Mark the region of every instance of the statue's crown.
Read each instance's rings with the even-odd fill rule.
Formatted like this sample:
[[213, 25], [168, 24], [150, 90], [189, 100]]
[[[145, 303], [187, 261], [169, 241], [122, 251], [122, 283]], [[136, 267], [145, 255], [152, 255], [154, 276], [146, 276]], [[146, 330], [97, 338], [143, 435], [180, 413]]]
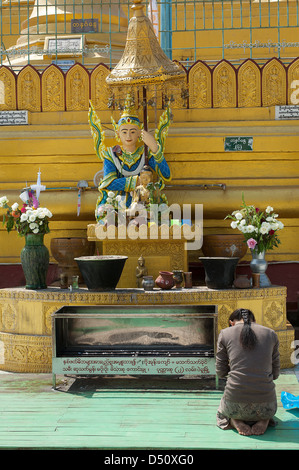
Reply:
[[126, 97], [125, 104], [122, 115], [118, 122], [118, 127], [119, 127], [124, 124], [128, 124], [137, 125], [141, 129], [142, 125], [139, 119], [136, 111], [134, 106], [134, 102], [131, 96], [128, 94]]

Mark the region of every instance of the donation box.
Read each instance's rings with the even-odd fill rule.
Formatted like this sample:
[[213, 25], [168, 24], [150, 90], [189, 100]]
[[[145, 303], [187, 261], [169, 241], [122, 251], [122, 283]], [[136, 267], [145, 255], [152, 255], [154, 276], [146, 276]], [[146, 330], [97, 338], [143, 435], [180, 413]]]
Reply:
[[185, 376], [202, 376], [215, 375], [215, 359], [217, 328], [217, 307], [197, 305], [126, 306], [64, 306], [52, 315], [52, 369], [54, 384], [56, 384], [56, 374], [69, 375], [104, 375]]

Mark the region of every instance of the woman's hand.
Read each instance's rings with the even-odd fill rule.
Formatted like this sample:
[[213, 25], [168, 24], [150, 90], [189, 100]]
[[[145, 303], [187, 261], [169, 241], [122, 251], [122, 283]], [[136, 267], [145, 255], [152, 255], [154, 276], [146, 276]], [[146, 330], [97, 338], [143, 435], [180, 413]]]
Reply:
[[156, 153], [158, 150], [158, 145], [153, 135], [152, 135], [148, 132], [144, 130], [142, 130], [141, 133], [141, 137], [143, 141], [149, 148], [153, 153]]

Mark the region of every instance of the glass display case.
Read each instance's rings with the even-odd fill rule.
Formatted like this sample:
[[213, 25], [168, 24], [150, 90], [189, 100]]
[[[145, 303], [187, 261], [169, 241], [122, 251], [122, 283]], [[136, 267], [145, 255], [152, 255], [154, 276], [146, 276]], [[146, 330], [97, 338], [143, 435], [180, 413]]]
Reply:
[[180, 376], [184, 375], [201, 376], [215, 375], [215, 359], [217, 324], [217, 307], [200, 305], [150, 306], [67, 306], [60, 309], [52, 315], [52, 348], [53, 352], [52, 367], [54, 388], [56, 381], [56, 374], [69, 375], [142, 375], [153, 376], [157, 375]]

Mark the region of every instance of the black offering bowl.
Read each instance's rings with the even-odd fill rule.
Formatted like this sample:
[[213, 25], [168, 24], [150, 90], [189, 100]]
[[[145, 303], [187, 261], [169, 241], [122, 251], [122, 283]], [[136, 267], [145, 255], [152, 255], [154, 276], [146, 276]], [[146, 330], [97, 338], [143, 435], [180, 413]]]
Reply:
[[100, 256], [83, 256], [75, 259], [82, 274], [85, 283], [88, 289], [94, 291], [106, 291], [115, 289], [120, 278], [126, 261], [128, 257], [127, 256], [113, 255], [104, 255]]
[[207, 287], [213, 289], [224, 289], [231, 288], [235, 277], [235, 272], [239, 259], [238, 257], [200, 257], [199, 259], [203, 264], [205, 271], [205, 282]]

